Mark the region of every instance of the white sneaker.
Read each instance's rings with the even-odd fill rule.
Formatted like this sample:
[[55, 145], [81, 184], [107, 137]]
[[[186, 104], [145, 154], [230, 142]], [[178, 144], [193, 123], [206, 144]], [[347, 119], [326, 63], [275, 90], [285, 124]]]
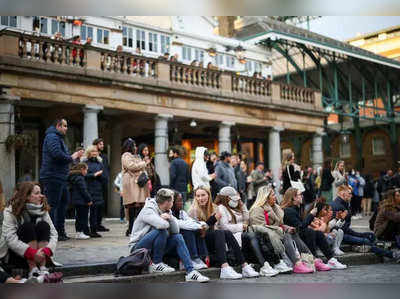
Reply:
[[237, 273], [232, 267], [228, 266], [226, 267], [221, 268], [220, 277], [220, 279], [240, 279], [242, 278], [242, 274]]
[[194, 259], [196, 260], [192, 260], [193, 264], [195, 270], [206, 269], [209, 267], [199, 258]]
[[272, 268], [268, 262], [265, 262], [263, 266], [260, 269], [260, 275], [262, 276], [271, 277], [275, 276], [279, 274], [279, 271], [276, 270]]
[[194, 270], [185, 276], [185, 281], [188, 282], [201, 282], [199, 283], [208, 282], [210, 280], [209, 278], [199, 273], [198, 271]]
[[35, 267], [29, 272], [28, 276], [29, 278], [33, 277], [37, 277], [40, 276], [40, 270], [36, 267]]
[[85, 240], [83, 239], [88, 239], [91, 237], [87, 235], [82, 232], [78, 232], [76, 235], [76, 239], [80, 239]]
[[257, 277], [260, 275], [257, 271], [255, 271], [251, 265], [247, 264], [246, 266], [242, 268], [242, 276], [246, 278], [250, 278]]
[[174, 272], [175, 270], [175, 269], [161, 262], [161, 263], [156, 264], [152, 263], [149, 266], [149, 273], [165, 273]]
[[282, 260], [280, 260], [279, 264], [275, 265], [274, 270], [278, 271], [280, 273], [288, 273], [292, 271], [293, 269], [291, 267], [287, 266], [285, 262]]
[[342, 250], [339, 249], [341, 248], [334, 248], [334, 255], [337, 256], [341, 256], [345, 254]]
[[336, 258], [332, 257], [328, 262], [327, 264], [328, 264], [330, 268], [336, 270], [334, 269], [339, 270], [346, 269], [347, 267], [347, 265], [341, 264]]
[[39, 269], [40, 273], [39, 271], [40, 275], [49, 275], [50, 273], [48, 268], [44, 266], [41, 266]]

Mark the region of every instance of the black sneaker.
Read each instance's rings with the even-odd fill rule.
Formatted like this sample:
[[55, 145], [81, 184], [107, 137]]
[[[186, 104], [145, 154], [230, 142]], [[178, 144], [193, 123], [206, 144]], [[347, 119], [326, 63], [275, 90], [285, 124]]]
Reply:
[[89, 236], [92, 238], [98, 238], [103, 237], [101, 235], [96, 232], [91, 232]]
[[64, 235], [59, 235], [58, 237], [58, 241], [62, 242], [60, 241], [66, 241], [70, 239], [68, 236]]
[[97, 231], [102, 232], [107, 232], [111, 230], [107, 228], [102, 225], [101, 225], [97, 227]]

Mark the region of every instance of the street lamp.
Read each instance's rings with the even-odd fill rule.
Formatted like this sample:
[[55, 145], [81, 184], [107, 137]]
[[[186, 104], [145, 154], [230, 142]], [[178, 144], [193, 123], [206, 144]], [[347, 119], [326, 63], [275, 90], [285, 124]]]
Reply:
[[192, 127], [193, 128], [197, 126], [197, 124], [195, 120], [193, 119], [190, 123], [190, 127]]

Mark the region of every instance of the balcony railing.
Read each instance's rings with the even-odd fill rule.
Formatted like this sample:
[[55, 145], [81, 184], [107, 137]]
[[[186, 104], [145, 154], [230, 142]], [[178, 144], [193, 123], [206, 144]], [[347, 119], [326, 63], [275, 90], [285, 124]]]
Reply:
[[130, 54], [130, 53], [101, 50], [100, 49], [101, 54], [100, 61], [100, 65], [102, 70], [112, 72], [129, 75], [135, 76], [148, 77], [157, 77], [157, 70], [156, 66], [158, 61], [152, 58]]
[[85, 50], [83, 46], [63, 41], [55, 40], [47, 38], [28, 35], [21, 35], [18, 41], [19, 46], [18, 49], [18, 54], [21, 58], [35, 60], [50, 63], [70, 65], [84, 67], [86, 63], [85, 58]]
[[221, 89], [221, 71], [202, 68], [200, 67], [191, 66], [179, 63], [170, 63], [170, 81], [180, 83], [193, 86], [206, 87], [214, 89]]
[[281, 83], [280, 86], [280, 98], [284, 100], [303, 104], [309, 104], [314, 105], [315, 103], [315, 91], [311, 89], [292, 85], [285, 84]]
[[235, 92], [239, 92], [254, 95], [267, 96], [271, 96], [271, 81], [263, 79], [237, 75], [236, 74], [232, 74], [232, 91]]
[[[193, 66], [170, 61], [131, 54], [126, 52], [116, 51], [85, 45], [74, 44], [68, 41], [56, 40], [46, 37], [20, 33], [6, 30], [1, 30], [0, 35], [0, 60], [10, 56], [16, 64], [15, 56], [24, 61], [30, 61], [29, 65], [22, 62], [21, 66], [40, 69], [45, 68], [49, 71], [59, 71], [56, 66], [65, 66], [62, 71], [103, 78], [133, 81], [137, 78], [143, 78], [146, 82], [166, 88], [172, 88], [188, 92], [204, 93], [204, 97], [210, 96], [215, 97], [221, 96], [236, 100], [276, 105], [311, 110], [322, 111], [321, 93], [312, 89], [275, 82], [268, 80], [244, 76], [230, 72]], [[139, 84], [145, 84], [141, 79]]]

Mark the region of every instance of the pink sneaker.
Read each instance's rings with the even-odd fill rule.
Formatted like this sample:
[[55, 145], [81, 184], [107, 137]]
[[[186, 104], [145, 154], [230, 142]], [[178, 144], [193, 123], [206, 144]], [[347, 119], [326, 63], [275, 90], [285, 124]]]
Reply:
[[316, 259], [314, 263], [315, 267], [317, 271], [327, 271], [331, 270], [331, 266], [330, 268], [326, 263], [325, 265], [321, 259]]
[[308, 273], [312, 273], [314, 272], [313, 269], [310, 268], [303, 263], [302, 263], [295, 265], [293, 269], [294, 274], [295, 273], [304, 274]]

